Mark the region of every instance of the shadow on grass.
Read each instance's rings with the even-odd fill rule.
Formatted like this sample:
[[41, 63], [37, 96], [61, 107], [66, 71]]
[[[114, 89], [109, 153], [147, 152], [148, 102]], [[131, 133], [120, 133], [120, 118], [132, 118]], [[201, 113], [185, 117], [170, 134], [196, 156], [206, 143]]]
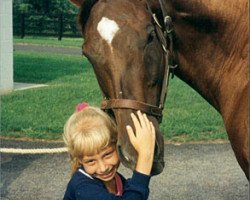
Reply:
[[85, 57], [69, 55], [54, 54], [34, 52], [15, 52], [14, 57], [14, 82], [37, 83], [47, 83], [60, 78], [62, 82], [64, 76], [75, 75], [83, 73], [90, 70], [91, 66], [87, 59]]

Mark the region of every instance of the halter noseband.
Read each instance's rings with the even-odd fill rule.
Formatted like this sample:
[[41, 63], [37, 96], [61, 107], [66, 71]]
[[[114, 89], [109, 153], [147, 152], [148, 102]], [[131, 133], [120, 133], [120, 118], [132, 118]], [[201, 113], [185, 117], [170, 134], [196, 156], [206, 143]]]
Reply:
[[101, 105], [101, 109], [105, 110], [118, 109], [127, 109], [140, 110], [145, 113], [149, 115], [153, 116], [157, 119], [160, 124], [162, 120], [162, 113], [167, 93], [167, 89], [169, 76], [170, 72], [170, 68], [172, 68], [172, 64], [173, 60], [172, 59], [173, 53], [172, 30], [172, 21], [170, 16], [168, 16], [165, 8], [163, 4], [162, 0], [159, 0], [161, 8], [164, 21], [164, 27], [161, 26], [155, 14], [153, 13], [148, 1], [146, 1], [148, 9], [151, 14], [154, 21], [154, 25], [157, 36], [160, 42], [161, 42], [162, 48], [165, 54], [165, 68], [162, 87], [159, 105], [158, 106], [150, 104], [140, 101], [129, 99], [110, 99], [104, 98]]

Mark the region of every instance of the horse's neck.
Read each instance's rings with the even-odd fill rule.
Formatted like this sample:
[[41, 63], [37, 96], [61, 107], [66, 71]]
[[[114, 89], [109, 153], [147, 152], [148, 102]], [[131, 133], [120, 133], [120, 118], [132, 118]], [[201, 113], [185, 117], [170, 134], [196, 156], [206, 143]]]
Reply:
[[[220, 97], [226, 95], [221, 93], [227, 91], [222, 86], [225, 82], [224, 74], [226, 73], [228, 78], [234, 78], [230, 74], [235, 74], [234, 69], [235, 65], [242, 64], [244, 65], [246, 61], [243, 57], [247, 57], [247, 51], [248, 27], [247, 23], [248, 19], [248, 10], [247, 1], [243, 0], [240, 2], [231, 0], [223, 1], [191, 0], [189, 1], [177, 0], [172, 3], [168, 3], [167, 8], [173, 17], [174, 23], [174, 29], [176, 34], [175, 43], [175, 48], [179, 67], [176, 71], [177, 76], [178, 76], [196, 90], [211, 104], [218, 110], [220, 109], [221, 100]], [[238, 40], [240, 36], [242, 39]], [[244, 69], [239, 75], [243, 73]]]

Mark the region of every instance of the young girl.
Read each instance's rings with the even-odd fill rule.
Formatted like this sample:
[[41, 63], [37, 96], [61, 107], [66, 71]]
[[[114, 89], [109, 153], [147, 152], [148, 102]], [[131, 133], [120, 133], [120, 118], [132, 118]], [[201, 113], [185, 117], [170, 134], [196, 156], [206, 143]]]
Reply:
[[73, 173], [72, 177], [68, 184], [67, 189], [64, 196], [64, 200], [74, 200], [72, 199], [87, 200], [144, 200], [148, 199], [149, 190], [150, 172], [152, 167], [155, 141], [155, 130], [153, 124], [147, 119], [146, 115], [138, 111], [137, 115], [131, 114], [132, 119], [135, 127], [135, 131], [129, 126], [126, 127], [131, 142], [138, 154], [138, 158], [135, 171], [134, 171], [131, 179], [127, 180], [120, 174], [117, 171], [120, 164], [116, 148], [117, 136], [116, 126], [109, 116], [104, 112], [98, 108], [91, 107], [86, 104], [82, 104], [77, 109], [78, 111], [73, 114], [68, 120], [64, 128], [64, 133], [63, 137], [69, 152]]

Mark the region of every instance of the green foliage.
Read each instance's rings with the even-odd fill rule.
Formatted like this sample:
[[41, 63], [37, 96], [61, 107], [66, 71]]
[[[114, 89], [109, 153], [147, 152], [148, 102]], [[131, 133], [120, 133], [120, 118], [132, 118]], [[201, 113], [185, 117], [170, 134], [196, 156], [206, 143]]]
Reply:
[[14, 35], [18, 35], [22, 37], [29, 35], [55, 35], [60, 38], [63, 36], [72, 36], [76, 37], [81, 35], [77, 25], [77, 15], [79, 8], [78, 8], [72, 4], [67, 0], [42, 0], [44, 1], [36, 0], [17, 0], [13, 2], [13, 31]]
[[18, 35], [23, 37], [23, 33], [26, 35], [57, 35], [61, 33], [72, 36], [80, 36], [77, 26], [77, 15], [79, 8], [78, 8], [72, 4], [67, 0], [15, 0], [13, 3], [13, 31], [14, 35]]
[[23, 3], [22, 2], [19, 6], [18, 11], [20, 11], [22, 13], [27, 13], [31, 10], [32, 6], [31, 4]]
[[53, 10], [58, 13], [67, 13], [71, 14], [76, 13], [78, 12], [78, 8], [69, 2], [69, 0], [53, 0], [52, 3], [52, 4], [54, 8]]
[[14, 13], [18, 13], [20, 10], [23, 14], [24, 13], [32, 12], [33, 14], [40, 13], [48, 13], [52, 14], [65, 13], [71, 14], [76, 13], [78, 12], [78, 8], [77, 8], [67, 0], [42, 0], [44, 1], [38, 0], [14, 0], [13, 3]]

